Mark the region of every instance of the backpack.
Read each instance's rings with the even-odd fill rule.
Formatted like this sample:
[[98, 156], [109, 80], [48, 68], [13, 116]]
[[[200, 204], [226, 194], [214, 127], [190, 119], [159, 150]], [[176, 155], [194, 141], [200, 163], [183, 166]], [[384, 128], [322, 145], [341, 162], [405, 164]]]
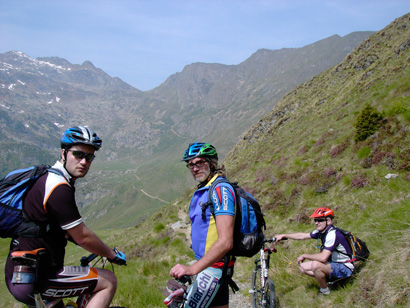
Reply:
[[233, 187], [236, 199], [236, 211], [234, 229], [234, 241], [233, 248], [228, 254], [234, 256], [252, 257], [259, 251], [263, 244], [265, 237], [262, 230], [266, 230], [266, 226], [262, 211], [258, 202], [251, 194], [247, 192], [236, 183], [232, 183], [223, 177], [213, 182], [209, 190], [208, 197], [208, 201], [202, 209], [204, 218], [205, 209], [209, 206], [211, 212], [215, 220], [215, 215], [212, 200], [212, 193], [217, 185], [221, 183], [228, 183]]
[[[365, 242], [361, 240], [350, 232], [337, 227], [335, 227], [335, 229], [340, 231], [343, 235], [349, 244], [351, 248], [352, 251], [351, 260], [347, 262], [366, 261], [370, 254], [370, 252]], [[345, 254], [337, 250], [340, 253]]]
[[48, 165], [38, 165], [27, 168], [15, 170], [6, 175], [3, 179], [0, 180], [0, 237], [5, 238], [15, 238], [19, 235], [31, 237], [36, 237], [40, 235], [40, 226], [33, 222], [28, 222], [23, 226], [22, 222], [25, 221], [23, 210], [23, 198], [28, 190], [39, 177], [50, 171], [58, 174], [63, 175], [58, 169], [55, 169]]

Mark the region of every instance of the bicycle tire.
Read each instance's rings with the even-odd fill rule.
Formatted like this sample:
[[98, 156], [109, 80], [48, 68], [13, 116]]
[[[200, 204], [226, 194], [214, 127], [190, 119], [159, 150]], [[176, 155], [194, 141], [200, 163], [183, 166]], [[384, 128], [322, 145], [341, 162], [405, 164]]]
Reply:
[[266, 297], [266, 307], [273, 308], [277, 307], [276, 306], [276, 298], [275, 287], [274, 283], [272, 279], [268, 279], [266, 284], [265, 287], [264, 293]]
[[262, 305], [262, 297], [261, 299], [262, 294], [261, 281], [260, 269], [260, 265], [258, 265], [256, 269], [256, 270], [253, 271], [252, 276], [252, 282], [251, 287], [252, 293], [251, 298], [252, 296], [252, 304], [254, 308], [264, 307]]

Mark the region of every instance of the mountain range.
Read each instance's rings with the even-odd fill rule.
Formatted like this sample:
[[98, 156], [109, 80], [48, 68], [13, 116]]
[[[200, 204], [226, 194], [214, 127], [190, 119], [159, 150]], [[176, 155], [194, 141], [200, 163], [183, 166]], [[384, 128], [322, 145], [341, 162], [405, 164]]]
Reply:
[[278, 50], [260, 49], [243, 62], [237, 65], [198, 63], [187, 65], [182, 71], [171, 76], [162, 84], [150, 91], [143, 92], [125, 83], [120, 79], [111, 77], [88, 61], [78, 66], [58, 57], [46, 57], [34, 59], [20, 51], [11, 51], [0, 55], [0, 171], [2, 176], [12, 169], [40, 163], [52, 163], [58, 157], [59, 137], [66, 128], [77, 125], [87, 125], [97, 132], [103, 140], [103, 147], [86, 179], [79, 181], [79, 205], [91, 224], [105, 228], [109, 228], [119, 224], [125, 226], [132, 225], [151, 212], [177, 197], [193, 183], [179, 163], [180, 157], [188, 144], [194, 140], [203, 140], [213, 143], [218, 149], [221, 159], [237, 143], [248, 129], [274, 107], [285, 94], [296, 86], [338, 63], [373, 32], [355, 32], [343, 37], [335, 35], [301, 48], [286, 48]]

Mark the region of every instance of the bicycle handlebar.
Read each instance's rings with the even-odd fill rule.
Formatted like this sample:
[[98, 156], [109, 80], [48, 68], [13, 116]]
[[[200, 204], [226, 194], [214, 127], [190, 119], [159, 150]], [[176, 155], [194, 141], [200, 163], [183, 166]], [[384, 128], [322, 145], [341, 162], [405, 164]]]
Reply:
[[265, 243], [269, 243], [276, 242], [276, 237], [272, 237], [271, 239], [265, 239], [264, 241]]
[[92, 262], [92, 261], [98, 257], [100, 256], [96, 254], [93, 254], [93, 253], [88, 256], [83, 256], [80, 261], [82, 267], [83, 265], [84, 267], [90, 265], [88, 264]]
[[179, 278], [176, 278], [176, 280], [177, 280], [183, 284], [189, 283], [187, 284], [192, 284], [192, 281], [190, 276], [184, 275]]
[[[93, 253], [88, 256], [83, 256], [80, 261], [82, 267], [83, 265], [84, 267], [89, 265], [89, 263], [90, 263], [95, 259], [101, 256], [98, 255]], [[115, 246], [114, 251], [117, 252], [117, 248]]]
[[[277, 241], [277, 238], [275, 237], [270, 238], [272, 239], [266, 239], [265, 238], [264, 243], [272, 243]], [[285, 237], [284, 237], [279, 241], [284, 241], [289, 239]]]

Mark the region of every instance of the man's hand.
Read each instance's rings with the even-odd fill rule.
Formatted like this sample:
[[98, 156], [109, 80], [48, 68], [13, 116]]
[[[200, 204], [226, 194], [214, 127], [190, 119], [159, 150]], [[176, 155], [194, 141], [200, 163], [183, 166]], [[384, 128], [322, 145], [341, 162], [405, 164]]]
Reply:
[[126, 256], [123, 252], [119, 251], [116, 249], [114, 249], [114, 251], [116, 254], [114, 258], [112, 259], [108, 259], [109, 262], [119, 265], [126, 265]]
[[193, 276], [197, 274], [193, 272], [190, 266], [183, 265], [181, 264], [177, 264], [171, 269], [169, 275], [172, 277], [179, 278], [185, 275], [188, 276]]
[[284, 239], [288, 239], [285, 237], [285, 234], [277, 234], [279, 235], [275, 235], [274, 238], [276, 238], [276, 242], [278, 242]]
[[302, 255], [303, 256], [299, 256], [297, 260], [298, 265], [299, 264], [302, 263], [305, 259], [306, 258]]

